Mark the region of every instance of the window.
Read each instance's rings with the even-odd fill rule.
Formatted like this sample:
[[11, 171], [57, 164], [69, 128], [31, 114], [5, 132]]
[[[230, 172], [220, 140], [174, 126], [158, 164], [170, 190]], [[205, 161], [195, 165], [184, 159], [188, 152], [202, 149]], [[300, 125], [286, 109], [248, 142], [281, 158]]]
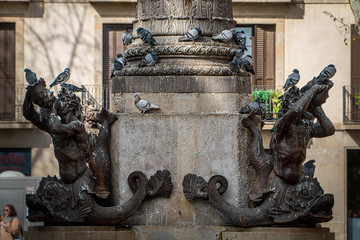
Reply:
[[15, 120], [15, 23], [0, 23], [0, 120], [4, 121]]
[[245, 54], [253, 55], [252, 56], [254, 60], [255, 76], [252, 77], [252, 86], [267, 86], [267, 88], [275, 88], [275, 25], [238, 25], [236, 30], [243, 30], [247, 36], [247, 50]]
[[360, 180], [360, 149], [348, 149], [347, 152], [347, 212], [348, 240], [355, 240], [360, 239], [360, 194], [359, 190]]
[[117, 53], [122, 53], [123, 55], [127, 47], [123, 45], [122, 38], [122, 34], [127, 31], [132, 33], [132, 26], [123, 24], [104, 24], [103, 27], [103, 84], [111, 86], [111, 67], [113, 63], [113, 59]]

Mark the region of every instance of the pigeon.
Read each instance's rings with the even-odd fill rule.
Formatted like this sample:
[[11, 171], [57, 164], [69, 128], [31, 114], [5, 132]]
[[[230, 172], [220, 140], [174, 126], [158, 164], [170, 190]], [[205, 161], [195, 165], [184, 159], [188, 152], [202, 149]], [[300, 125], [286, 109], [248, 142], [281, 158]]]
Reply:
[[130, 32], [126, 32], [124, 33], [123, 33], [122, 37], [123, 45], [130, 45], [133, 41], [133, 37], [131, 33]]
[[239, 45], [241, 50], [242, 50], [244, 53], [246, 49], [247, 51], [246, 44], [246, 38], [247, 38], [244, 31], [239, 31], [241, 32], [236, 32], [235, 37], [235, 42]]
[[232, 60], [229, 64], [229, 67], [231, 71], [232, 72], [236, 74], [239, 70], [240, 68], [238, 63], [236, 59]]
[[69, 68], [65, 68], [65, 70], [56, 77], [53, 83], [50, 84], [50, 88], [51, 88], [56, 85], [66, 82], [70, 77], [70, 70]]
[[214, 39], [212, 40], [219, 41], [227, 42], [231, 41], [236, 33], [236, 29], [232, 28], [234, 29], [229, 30], [225, 30], [223, 31], [219, 34], [211, 38]]
[[59, 85], [61, 85], [61, 86], [66, 88], [71, 92], [86, 92], [84, 88], [81, 88], [71, 84], [63, 83]]
[[202, 32], [199, 26], [192, 29], [186, 33], [184, 34], [186, 35], [178, 39], [179, 42], [184, 41], [194, 41], [200, 36]]
[[243, 114], [248, 114], [253, 111], [256, 115], [259, 115], [264, 116], [266, 112], [266, 104], [263, 102], [261, 102], [259, 97], [253, 102], [252, 102], [244, 107], [242, 109], [241, 107], [240, 113]]
[[118, 53], [116, 57], [117, 61], [119, 61], [123, 66], [123, 68], [126, 64], [127, 63], [126, 58], [125, 59], [121, 53]]
[[255, 74], [253, 63], [253, 61], [252, 56], [248, 55], [243, 55], [240, 59], [239, 66], [240, 64], [240, 67], [245, 69], [246, 71], [252, 73], [250, 74]]
[[149, 102], [143, 99], [141, 99], [139, 94], [137, 93], [135, 93], [134, 96], [134, 100], [135, 106], [142, 112], [140, 113], [144, 113], [149, 110], [154, 109], [160, 109], [160, 107], [158, 105], [149, 103]]
[[330, 64], [322, 70], [320, 74], [316, 77], [315, 77], [311, 80], [304, 86], [301, 88], [300, 92], [303, 93], [310, 89], [312, 86], [316, 84], [325, 85], [332, 87], [333, 83], [330, 79], [331, 78], [335, 75], [336, 71], [336, 69], [334, 65], [332, 64]]
[[148, 66], [152, 66], [156, 64], [158, 61], [158, 57], [155, 52], [153, 52], [151, 53], [146, 55], [141, 61], [138, 65], [140, 67]]
[[140, 27], [136, 30], [138, 36], [141, 38], [144, 43], [148, 43], [152, 46], [156, 45], [155, 44], [155, 40], [152, 35], [149, 31]]
[[25, 75], [25, 77], [26, 81], [30, 84], [28, 85], [33, 85], [38, 81], [37, 78], [36, 73], [32, 72], [30, 69], [26, 68], [24, 69]]
[[294, 72], [290, 74], [287, 79], [283, 88], [284, 90], [284, 92], [291, 87], [296, 85], [299, 82], [300, 78], [299, 70], [298, 69], [294, 69], [293, 71]]
[[113, 78], [115, 75], [115, 71], [121, 71], [124, 66], [122, 62], [118, 61], [115, 57], [113, 60], [114, 61], [112, 65], [111, 72], [111, 76], [109, 77]]
[[327, 80], [328, 80], [334, 76], [336, 72], [336, 69], [334, 65], [332, 64], [329, 65], [322, 70], [318, 77], [316, 77], [319, 81], [317, 82], [321, 83]]
[[313, 159], [311, 160], [310, 160], [303, 164], [302, 169], [302, 178], [300, 179], [306, 179], [313, 178], [315, 169], [315, 165], [314, 164], [315, 160]]

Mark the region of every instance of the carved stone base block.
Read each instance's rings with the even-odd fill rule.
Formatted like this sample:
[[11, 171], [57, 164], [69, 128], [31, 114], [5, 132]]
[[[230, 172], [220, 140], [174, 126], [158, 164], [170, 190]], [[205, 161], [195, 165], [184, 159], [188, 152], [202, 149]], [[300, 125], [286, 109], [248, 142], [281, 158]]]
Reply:
[[28, 231], [24, 233], [24, 239], [29, 240], [80, 240], [106, 240], [110, 239], [115, 240], [138, 240], [138, 233], [134, 230], [128, 229], [118, 228], [114, 226], [46, 226], [42, 227], [29, 227]]
[[298, 227], [300, 228], [288, 227], [255, 227], [253, 228], [244, 228], [243, 231], [234, 231], [230, 230], [221, 232], [221, 238], [219, 239], [226, 240], [287, 240], [335, 240], [335, 234], [330, 232], [329, 228], [316, 227], [314, 228], [306, 228]]

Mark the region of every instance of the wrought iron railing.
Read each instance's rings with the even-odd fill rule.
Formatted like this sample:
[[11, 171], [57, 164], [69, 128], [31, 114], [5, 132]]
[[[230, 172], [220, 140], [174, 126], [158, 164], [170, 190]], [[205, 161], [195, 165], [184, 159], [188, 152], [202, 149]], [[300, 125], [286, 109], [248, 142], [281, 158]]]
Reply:
[[[107, 85], [83, 85], [87, 92], [80, 93], [76, 93], [80, 98], [82, 103], [86, 110], [92, 110], [99, 111], [103, 107], [109, 110], [109, 89]], [[9, 104], [13, 105], [14, 109], [10, 114], [8, 113], [2, 115], [0, 114], [0, 122], [13, 122], [22, 123], [27, 121], [23, 116], [23, 112], [22, 107], [27, 85], [17, 85], [15, 88], [15, 99], [10, 99], [11, 103]], [[54, 94], [57, 94], [56, 89]]]
[[279, 99], [278, 98], [283, 94], [282, 87], [283, 86], [277, 85], [265, 85], [261, 86], [257, 85], [259, 86], [253, 86], [252, 89], [252, 94], [254, 98], [254, 100], [258, 97], [259, 97], [261, 102], [265, 103], [266, 107], [266, 113], [264, 119], [264, 121], [271, 122], [276, 121], [278, 118], [278, 113], [280, 109], [281, 104]]
[[360, 86], [344, 86], [343, 89], [343, 122], [346, 123], [360, 123]]

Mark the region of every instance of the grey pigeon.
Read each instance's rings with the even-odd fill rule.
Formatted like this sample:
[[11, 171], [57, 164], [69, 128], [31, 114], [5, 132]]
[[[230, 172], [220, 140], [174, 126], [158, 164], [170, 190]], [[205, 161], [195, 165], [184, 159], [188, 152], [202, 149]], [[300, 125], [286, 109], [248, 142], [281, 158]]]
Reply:
[[65, 68], [65, 70], [56, 77], [53, 83], [50, 84], [50, 88], [51, 88], [56, 85], [66, 82], [70, 77], [70, 70], [69, 68]]
[[178, 39], [179, 42], [184, 41], [194, 41], [200, 36], [202, 32], [199, 26], [198, 26], [193, 29], [192, 29], [186, 33], [184, 34], [186, 35]]
[[156, 64], [158, 61], [158, 57], [155, 52], [153, 52], [151, 53], [146, 55], [141, 61], [138, 65], [140, 67], [148, 66], [152, 66]]
[[253, 60], [251, 56], [249, 55], [244, 55], [240, 58], [240, 62], [239, 63], [241, 68], [244, 68], [246, 71], [252, 73], [250, 74], [255, 74], [253, 63]]
[[155, 44], [155, 40], [152, 35], [149, 31], [143, 28], [139, 27], [139, 29], [138, 27], [136, 31], [137, 33], [137, 34], [144, 43], [148, 43], [152, 46], [156, 45]]
[[331, 87], [333, 86], [333, 82], [329, 79], [331, 78], [335, 75], [336, 71], [336, 69], [334, 65], [332, 64], [330, 64], [322, 70], [320, 74], [316, 77], [315, 77], [311, 80], [304, 86], [301, 88], [300, 92], [304, 93], [305, 92], [310, 89], [313, 85], [317, 84], [331, 86]]
[[243, 114], [248, 114], [253, 111], [256, 115], [259, 115], [264, 116], [266, 112], [266, 104], [260, 101], [260, 100], [259, 96], [254, 102], [252, 102], [244, 107], [242, 109], [241, 107], [240, 113]]
[[154, 109], [160, 109], [160, 107], [159, 106], [155, 104], [151, 104], [151, 103], [143, 99], [141, 99], [139, 94], [137, 93], [135, 93], [134, 96], [134, 100], [135, 106], [142, 112], [140, 113], [144, 113], [149, 110]]
[[85, 92], [85, 89], [83, 88], [78, 87], [74, 85], [65, 83], [64, 83], [60, 84], [60, 85], [66, 88], [71, 92]]
[[283, 88], [284, 90], [285, 91], [291, 87], [296, 85], [299, 82], [300, 78], [299, 70], [298, 69], [294, 69], [293, 71], [294, 72], [290, 74], [287, 79]]
[[223, 31], [219, 34], [211, 38], [214, 39], [212, 40], [219, 41], [228, 42], [232, 40], [233, 39], [235, 34], [236, 34], [236, 29], [233, 29], [229, 30], [225, 30]]
[[236, 59], [234, 59], [229, 63], [229, 67], [231, 71], [231, 72], [236, 73], [238, 72], [240, 68], [238, 63]]
[[32, 72], [30, 69], [26, 68], [24, 69], [25, 75], [25, 77], [26, 81], [30, 84], [28, 85], [33, 85], [38, 81], [37, 78], [36, 73]]
[[130, 45], [133, 41], [133, 37], [131, 33], [130, 32], [126, 32], [124, 33], [123, 33], [122, 37], [123, 45]]
[[118, 62], [119, 61], [123, 66], [123, 68], [126, 64], [127, 63], [126, 58], [125, 59], [121, 53], [117, 53], [117, 54], [116, 58]]
[[115, 58], [114, 57], [112, 66], [111, 71], [111, 76], [109, 77], [113, 78], [115, 75], [115, 71], [121, 71], [124, 66], [122, 62], [119, 61]]
[[235, 42], [239, 45], [241, 50], [242, 50], [244, 53], [246, 49], [247, 51], [246, 44], [246, 38], [247, 38], [244, 31], [239, 31], [241, 32], [236, 32], [235, 38]]
[[305, 179], [313, 178], [315, 169], [315, 165], [314, 164], [315, 160], [313, 159], [311, 160], [310, 160], [303, 164], [302, 169], [302, 180]]
[[334, 65], [332, 64], [329, 65], [323, 69], [317, 78], [320, 83], [324, 82], [324, 81], [328, 80], [334, 76], [336, 72], [336, 69]]

